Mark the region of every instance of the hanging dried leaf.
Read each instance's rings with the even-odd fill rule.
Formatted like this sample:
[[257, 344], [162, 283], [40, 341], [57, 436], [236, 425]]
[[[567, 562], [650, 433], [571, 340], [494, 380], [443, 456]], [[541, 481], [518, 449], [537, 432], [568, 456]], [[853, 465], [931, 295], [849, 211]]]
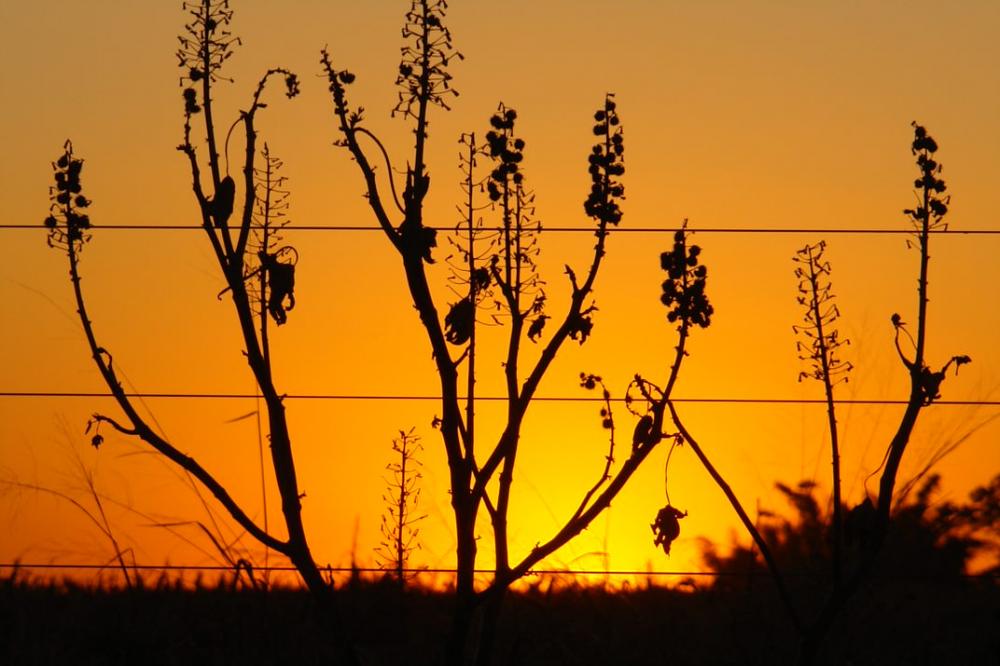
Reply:
[[658, 512], [655, 521], [651, 524], [651, 528], [655, 536], [654, 545], [658, 546], [662, 546], [665, 554], [669, 555], [672, 542], [678, 538], [680, 532], [679, 519], [688, 516], [687, 512], [682, 512], [669, 504]]

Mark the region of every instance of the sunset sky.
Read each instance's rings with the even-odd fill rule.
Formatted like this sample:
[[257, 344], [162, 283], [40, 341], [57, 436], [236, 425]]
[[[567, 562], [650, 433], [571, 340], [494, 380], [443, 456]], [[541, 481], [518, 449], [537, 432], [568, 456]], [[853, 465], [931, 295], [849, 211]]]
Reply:
[[[708, 292], [716, 311], [711, 328], [694, 333], [676, 396], [697, 399], [822, 399], [821, 383], [801, 382], [792, 326], [802, 319], [791, 258], [804, 244], [827, 240], [847, 359], [857, 367], [836, 393], [844, 400], [906, 400], [909, 380], [892, 347], [892, 312], [915, 324], [918, 258], [903, 234], [856, 233], [860, 230], [905, 230], [917, 171], [909, 148], [915, 119], [936, 138], [951, 199], [950, 234], [931, 238], [929, 357], [936, 368], [958, 353], [974, 360], [943, 385], [944, 401], [988, 401], [986, 405], [936, 405], [923, 412], [900, 475], [908, 480], [942, 447], [969, 437], [934, 469], [945, 477], [942, 498], [959, 500], [1000, 471], [1000, 232], [1000, 218], [1000, 42], [1000, 4], [990, 0], [887, 2], [509, 0], [502, 3], [453, 1], [447, 23], [464, 58], [451, 68], [459, 92], [451, 112], [435, 111], [430, 124], [428, 223], [449, 228], [459, 221], [458, 137], [464, 132], [484, 132], [499, 101], [518, 110], [518, 133], [527, 141], [524, 166], [543, 226], [541, 270], [555, 315], [569, 300], [563, 264], [585, 269], [594, 235], [557, 229], [591, 225], [583, 212], [594, 109], [613, 91], [626, 133], [625, 216], [597, 282], [595, 330], [585, 346], [569, 343], [541, 387], [542, 397], [592, 397], [577, 385], [580, 371], [600, 374], [618, 398], [635, 372], [664, 382], [676, 337], [659, 302], [659, 255], [685, 217], [709, 269]], [[105, 392], [77, 319], [64, 254], [46, 247], [44, 228], [52, 163], [68, 137], [85, 163], [83, 183], [95, 229], [82, 259], [83, 288], [98, 337], [134, 390], [142, 393], [253, 394], [230, 301], [215, 298], [224, 285], [200, 222], [181, 143], [183, 105], [175, 50], [186, 18], [179, 1], [39, 0], [0, 7], [4, 146], [0, 169], [3, 216], [0, 231], [0, 392]], [[290, 395], [379, 396], [387, 399], [286, 399], [313, 553], [320, 564], [347, 565], [354, 547], [360, 565], [373, 565], [393, 436], [414, 426], [423, 443], [422, 530], [415, 566], [448, 567], [454, 562], [454, 537], [444, 453], [430, 420], [441, 411], [435, 400], [399, 400], [399, 396], [434, 396], [438, 388], [428, 344], [409, 298], [398, 256], [380, 231], [286, 231], [299, 253], [295, 308], [273, 338], [277, 388]], [[350, 95], [402, 167], [412, 127], [388, 116], [395, 99], [404, 0], [234, 0], [233, 32], [243, 40], [224, 71], [235, 83], [217, 85], [216, 117], [223, 137], [268, 66], [297, 71], [303, 93], [289, 101], [275, 85], [258, 120], [261, 138], [286, 165], [293, 226], [376, 226], [362, 194], [363, 181], [338, 139], [318, 52], [326, 45], [336, 65], [357, 74]], [[107, 562], [114, 552], [92, 522], [69, 502], [29, 487], [52, 489], [90, 506], [84, 469], [103, 495], [113, 532], [141, 564], [207, 564], [219, 559], [197, 526], [157, 527], [153, 523], [211, 520], [182, 476], [141, 442], [108, 432], [99, 452], [82, 432], [92, 412], [120, 415], [110, 398], [7, 397], [0, 406], [0, 562]], [[689, 514], [669, 560], [654, 545], [649, 524], [665, 502], [663, 447], [658, 449], [602, 519], [547, 562], [552, 568], [699, 571], [703, 537], [726, 546], [733, 533], [747, 541], [725, 499], [688, 449], [675, 451], [670, 468], [670, 499]], [[750, 511], [786, 509], [773, 484], [815, 480], [825, 501], [830, 491], [824, 405], [722, 402], [680, 404], [692, 431]], [[595, 402], [541, 401], [530, 410], [516, 470], [511, 536], [516, 555], [553, 535], [600, 473], [607, 445]], [[167, 438], [218, 476], [254, 517], [263, 521], [257, 427], [253, 398], [147, 398], [144, 403]], [[877, 470], [903, 406], [861, 404], [840, 407], [845, 499], [854, 504], [864, 497], [865, 477]], [[482, 396], [504, 392], [500, 354], [478, 359]], [[496, 440], [504, 407], [495, 401], [480, 406], [482, 441]], [[430, 269], [441, 313], [449, 300], [444, 260]], [[172, 230], [101, 230], [114, 225], [189, 226]], [[619, 404], [622, 456], [633, 423]], [[481, 564], [491, 564], [488, 523], [482, 523]], [[280, 519], [275, 490], [268, 480], [268, 515]], [[243, 147], [235, 136], [229, 152], [235, 174]], [[502, 330], [493, 329], [486, 350], [498, 350]]]

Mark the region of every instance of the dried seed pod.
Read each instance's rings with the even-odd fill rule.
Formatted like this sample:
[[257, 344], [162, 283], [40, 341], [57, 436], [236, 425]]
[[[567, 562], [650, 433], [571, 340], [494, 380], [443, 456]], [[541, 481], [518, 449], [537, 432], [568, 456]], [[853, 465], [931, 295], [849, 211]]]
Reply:
[[680, 533], [679, 519], [686, 517], [688, 515], [686, 511], [682, 512], [668, 503], [665, 507], [658, 511], [655, 521], [651, 524], [651, 528], [654, 534], [654, 545], [662, 547], [666, 555], [670, 555], [670, 549], [673, 541], [677, 539]]

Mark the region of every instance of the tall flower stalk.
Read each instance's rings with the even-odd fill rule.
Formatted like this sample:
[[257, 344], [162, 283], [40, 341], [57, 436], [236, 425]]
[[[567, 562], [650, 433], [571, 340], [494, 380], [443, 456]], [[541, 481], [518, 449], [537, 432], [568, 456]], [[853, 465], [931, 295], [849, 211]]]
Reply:
[[462, 192], [461, 217], [455, 228], [455, 236], [448, 239], [456, 253], [447, 258], [450, 269], [449, 287], [459, 296], [459, 300], [451, 305], [445, 319], [445, 338], [453, 345], [466, 345], [464, 354], [466, 378], [464, 455], [471, 460], [475, 450], [476, 426], [476, 371], [479, 313], [483, 303], [491, 297], [493, 284], [488, 266], [495, 251], [498, 235], [494, 230], [485, 227], [481, 213], [490, 205], [479, 203], [475, 194], [482, 191], [488, 177], [479, 175], [479, 167], [486, 154], [483, 146], [479, 143], [475, 131], [460, 136], [459, 166], [462, 176], [460, 187]]
[[793, 272], [799, 280], [797, 302], [805, 308], [804, 325], [792, 326], [801, 339], [796, 344], [800, 359], [809, 364], [809, 370], [800, 372], [798, 380], [815, 379], [823, 384], [826, 402], [831, 451], [833, 497], [832, 560], [834, 586], [840, 586], [842, 572], [843, 526], [840, 465], [840, 449], [834, 397], [834, 385], [848, 381], [852, 365], [838, 357], [839, 348], [850, 344], [848, 339], [841, 337], [836, 327], [840, 312], [835, 302], [830, 281], [831, 265], [824, 257], [825, 241], [812, 245], [807, 245], [797, 252], [793, 260], [798, 265]]
[[[277, 166], [265, 152], [263, 203], [258, 202], [256, 114], [268, 105], [262, 100], [268, 83], [275, 77], [282, 78], [287, 98], [298, 95], [298, 77], [287, 68], [267, 69], [255, 87], [248, 108], [239, 112], [232, 128], [242, 127], [245, 142], [239, 186], [229, 171], [229, 159], [220, 155], [213, 86], [229, 80], [221, 73], [239, 41], [228, 29], [233, 16], [227, 0], [203, 0], [182, 4], [189, 17], [177, 51], [183, 106], [182, 140], [178, 148], [187, 158], [202, 229], [206, 233], [224, 278], [242, 333], [245, 357], [266, 406], [271, 462], [278, 488], [287, 536], [279, 538], [249, 515], [211, 472], [152, 428], [125, 393], [109, 351], [99, 343], [85, 306], [79, 271], [79, 255], [90, 237], [89, 201], [83, 196], [80, 176], [83, 162], [74, 156], [70, 142], [56, 163], [51, 215], [45, 219], [50, 245], [66, 252], [79, 316], [95, 362], [125, 418], [96, 413], [91, 420], [99, 427], [105, 423], [122, 434], [139, 438], [191, 475], [210, 491], [241, 528], [267, 548], [288, 557], [311, 590], [326, 601], [329, 588], [311, 555], [302, 519], [301, 499], [284, 405], [272, 372], [264, 307], [279, 325], [284, 322], [284, 299], [275, 307], [275, 284], [282, 281], [287, 287], [283, 297], [291, 299], [288, 263], [275, 260], [279, 250], [271, 250], [280, 201], [280, 185], [272, 172]], [[206, 176], [199, 151], [202, 144], [194, 135], [201, 134], [208, 149]], [[258, 274], [257, 289], [248, 286]], [[287, 277], [279, 281], [278, 272]]]
[[382, 540], [376, 554], [383, 568], [393, 570], [396, 582], [402, 590], [406, 585], [409, 556], [420, 547], [417, 541], [419, 533], [418, 523], [427, 516], [417, 513], [420, 493], [419, 481], [423, 477], [420, 471], [422, 464], [416, 456], [422, 448], [420, 438], [411, 431], [399, 431], [399, 436], [392, 441], [392, 451], [397, 454], [397, 459], [385, 467], [391, 476], [387, 479], [387, 491], [383, 497], [386, 507], [380, 527]]

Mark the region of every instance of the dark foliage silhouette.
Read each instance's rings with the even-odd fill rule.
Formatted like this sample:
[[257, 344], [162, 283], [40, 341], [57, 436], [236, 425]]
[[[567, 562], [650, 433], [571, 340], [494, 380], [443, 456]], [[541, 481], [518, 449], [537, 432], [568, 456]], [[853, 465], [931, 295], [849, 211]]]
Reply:
[[[904, 503], [895, 507], [893, 514], [893, 529], [886, 538], [881, 555], [872, 575], [875, 581], [924, 577], [959, 582], [977, 557], [996, 561], [997, 539], [1000, 535], [1000, 517], [992, 503], [1000, 486], [1000, 476], [987, 485], [974, 489], [965, 504], [935, 501], [940, 485], [940, 475], [931, 475], [924, 479], [915, 494]], [[824, 589], [835, 555], [833, 538], [833, 510], [826, 511], [816, 495], [816, 483], [803, 481], [792, 487], [778, 482], [776, 487], [786, 499], [794, 514], [790, 517], [768, 511], [761, 511], [760, 529], [781, 569], [795, 574], [797, 599], [803, 605], [818, 606], [815, 591]], [[744, 572], [749, 576], [767, 572], [755, 548], [735, 544], [725, 556], [713, 545], [706, 546], [703, 552], [705, 563], [715, 571], [732, 572], [737, 575], [718, 578], [714, 585], [721, 588], [736, 588], [745, 585], [738, 574]], [[843, 556], [845, 564], [853, 565], [860, 559], [868, 546], [860, 539], [845, 542]]]
[[[168, 578], [138, 578], [132, 591], [32, 581], [25, 571], [0, 576], [0, 656], [4, 663], [184, 663], [211, 664], [336, 663], [331, 635], [307, 592], [277, 586], [265, 591], [232, 584], [230, 574], [217, 581], [201, 578], [191, 590]], [[496, 650], [498, 661], [525, 666], [554, 664], [655, 666], [665, 664], [786, 664], [794, 659], [795, 640], [764, 577], [747, 575], [747, 567], [713, 585], [710, 578], [698, 578], [679, 590], [641, 583], [628, 590], [609, 590], [534, 577], [525, 590], [509, 593]], [[857, 604], [841, 620], [823, 664], [988, 664], [995, 661], [1000, 639], [996, 630], [999, 587], [993, 582], [919, 576], [878, 577], [860, 591]], [[403, 596], [395, 585], [360, 582], [345, 620], [350, 635], [364, 648], [365, 664], [440, 665], [446, 648], [440, 638], [447, 628], [453, 600], [449, 594], [412, 588]], [[796, 594], [807, 577], [791, 578]], [[829, 560], [821, 566], [827, 577]]]
[[[1000, 477], [972, 491], [967, 502], [957, 504], [938, 500], [939, 476], [926, 477], [913, 495], [893, 509], [892, 528], [881, 542], [878, 558], [867, 571], [865, 580], [853, 593], [848, 612], [837, 614], [824, 649], [809, 656], [815, 663], [978, 663], [1000, 647], [995, 639], [996, 613], [976, 606], [997, 593], [996, 577], [1000, 524], [994, 508]], [[817, 497], [816, 484], [805, 480], [794, 486], [776, 484], [792, 511], [792, 518], [762, 510], [758, 528], [789, 583], [789, 594], [805, 613], [822, 614], [834, 581], [831, 573], [834, 559], [833, 510]], [[724, 555], [713, 545], [705, 546], [703, 560], [712, 570], [729, 573], [716, 579], [711, 587], [717, 594], [742, 596], [759, 610], [771, 592], [762, 575], [768, 571], [754, 546], [735, 545]], [[845, 572], [851, 573], [869, 557], [872, 536], [851, 540], [849, 530], [839, 555]], [[965, 576], [971, 566], [994, 563], [982, 576]]]

